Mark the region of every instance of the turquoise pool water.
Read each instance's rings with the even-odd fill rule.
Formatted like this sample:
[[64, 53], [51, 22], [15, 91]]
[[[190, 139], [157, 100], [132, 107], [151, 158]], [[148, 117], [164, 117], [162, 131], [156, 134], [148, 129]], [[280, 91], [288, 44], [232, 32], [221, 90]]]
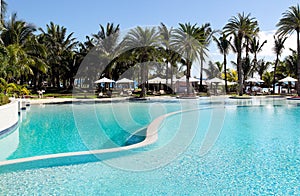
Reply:
[[[9, 156], [1, 157], [0, 161], [43, 155], [71, 152], [112, 148], [127, 145], [128, 138], [138, 130], [144, 128], [152, 121], [159, 116], [172, 111], [179, 110], [179, 105], [176, 103], [165, 103], [163, 108], [159, 103], [138, 103], [140, 104], [125, 102], [127, 103], [101, 104], [61, 104], [35, 105], [31, 106], [29, 111], [22, 112], [22, 122], [17, 130], [19, 143], [14, 152]], [[7, 151], [12, 146], [3, 144], [1, 151]]]
[[[205, 109], [171, 116], [166, 119], [159, 130], [159, 138], [157, 142], [149, 146], [141, 148], [132, 154], [101, 162], [90, 162], [82, 164], [4, 173], [0, 174], [0, 193], [5, 194], [47, 194], [110, 195], [224, 195], [300, 195], [300, 128], [300, 107], [296, 104], [287, 104], [285, 100], [276, 102], [265, 102], [252, 106], [237, 107], [235, 102], [230, 102], [223, 106], [225, 112], [223, 128], [215, 143], [207, 154], [200, 156], [199, 151], [211, 122], [217, 122], [211, 119], [214, 117], [212, 109]], [[144, 168], [150, 165], [157, 165], [157, 168], [145, 171], [124, 170], [116, 167], [121, 161], [125, 163], [126, 159], [135, 160], [137, 165], [131, 166], [137, 168], [144, 164]], [[149, 116], [163, 112], [160, 107], [147, 109]], [[175, 103], [171, 103], [170, 110], [174, 110]], [[193, 103], [201, 106], [202, 101]], [[196, 123], [196, 132], [192, 131]], [[206, 105], [204, 100], [202, 105]]]

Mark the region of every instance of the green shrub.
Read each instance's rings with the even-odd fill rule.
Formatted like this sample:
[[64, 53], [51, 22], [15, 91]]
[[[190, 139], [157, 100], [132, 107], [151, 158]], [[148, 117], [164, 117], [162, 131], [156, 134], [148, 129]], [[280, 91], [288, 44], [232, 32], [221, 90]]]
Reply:
[[10, 98], [2, 93], [0, 93], [0, 105], [2, 105], [6, 104], [10, 102], [9, 99]]

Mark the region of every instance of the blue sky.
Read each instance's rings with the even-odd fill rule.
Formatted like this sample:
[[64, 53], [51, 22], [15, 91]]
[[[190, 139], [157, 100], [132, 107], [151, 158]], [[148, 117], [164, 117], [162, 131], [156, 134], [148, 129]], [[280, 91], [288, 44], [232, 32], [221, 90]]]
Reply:
[[64, 26], [68, 28], [69, 32], [74, 32], [76, 37], [82, 40], [88, 35], [97, 32], [99, 24], [105, 25], [108, 22], [113, 22], [120, 25], [123, 30], [137, 26], [158, 25], [163, 22], [168, 26], [172, 26], [177, 27], [179, 22], [188, 22], [202, 24], [209, 21], [214, 29], [220, 29], [225, 25], [230, 17], [241, 12], [249, 13], [258, 20], [261, 30], [267, 31], [274, 30], [276, 24], [280, 18], [282, 13], [291, 5], [295, 5], [300, 1], [294, 0], [253, 0], [249, 1], [223, 0], [211, 0], [207, 1], [197, 0], [154, 0], [148, 1], [144, 0], [86, 0], [82, 1], [76, 0], [53, 0], [49, 1], [33, 0], [7, 0], [8, 6], [8, 14], [14, 12], [18, 12], [18, 17], [34, 24], [39, 27], [44, 28], [51, 21]]
[[[77, 0], [53, 0], [49, 1], [33, 0], [7, 0], [8, 6], [8, 17], [12, 12], [17, 12], [19, 18], [43, 28], [52, 21], [67, 28], [69, 32], [74, 32], [74, 36], [81, 41], [85, 41], [85, 36], [98, 32], [99, 28], [99, 24], [105, 25], [109, 22], [120, 24], [121, 32], [139, 26], [157, 26], [162, 22], [171, 27], [178, 27], [178, 23], [192, 22], [201, 25], [209, 21], [213, 29], [222, 29], [231, 17], [243, 12], [249, 13], [258, 20], [261, 32], [259, 38], [268, 41], [259, 56], [268, 60], [274, 60], [275, 58], [272, 49], [274, 41], [273, 36], [276, 29], [276, 25], [282, 15], [290, 6], [297, 5], [300, 0], [253, 0], [249, 1], [241, 0], [153, 0]], [[211, 43], [209, 59], [213, 61], [222, 61], [222, 57], [218, 52], [214, 44]], [[286, 49], [282, 56], [289, 55], [289, 48], [296, 48], [295, 40], [293, 37], [286, 40]], [[229, 59], [235, 60], [234, 54], [230, 54]]]

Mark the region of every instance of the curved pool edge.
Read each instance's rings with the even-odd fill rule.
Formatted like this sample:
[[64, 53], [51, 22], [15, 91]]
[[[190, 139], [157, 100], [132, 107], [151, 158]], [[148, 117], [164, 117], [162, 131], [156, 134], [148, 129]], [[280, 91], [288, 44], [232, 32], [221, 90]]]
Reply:
[[19, 119], [19, 113], [18, 115], [19, 109], [19, 102], [16, 100], [11, 100], [11, 102], [7, 104], [0, 106], [0, 136], [13, 130], [18, 125]]
[[0, 173], [11, 172], [23, 170], [49, 167], [69, 165], [79, 164], [83, 163], [100, 161], [113, 158], [117, 156], [123, 156], [131, 153], [130, 150], [132, 150], [144, 147], [154, 143], [158, 140], [158, 130], [163, 122], [167, 117], [181, 113], [199, 110], [204, 108], [193, 108], [195, 109], [181, 110], [165, 114], [156, 118], [147, 126], [146, 135], [145, 139], [138, 143], [126, 146], [118, 147], [114, 148], [94, 150], [86, 151], [72, 152], [53, 154], [22, 158], [10, 160], [0, 161]]

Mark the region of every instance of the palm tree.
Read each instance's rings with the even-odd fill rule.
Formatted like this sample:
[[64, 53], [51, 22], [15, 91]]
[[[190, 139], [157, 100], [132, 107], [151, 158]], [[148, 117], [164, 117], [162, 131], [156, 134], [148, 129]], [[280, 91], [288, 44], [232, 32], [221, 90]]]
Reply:
[[163, 46], [164, 50], [165, 57], [166, 71], [166, 85], [168, 85], [169, 67], [170, 58], [172, 55], [172, 51], [170, 49], [170, 43], [172, 35], [173, 29], [173, 28], [168, 29], [164, 23], [161, 23], [161, 26], [158, 27], [159, 32], [160, 36], [161, 45]]
[[287, 37], [277, 37], [277, 39], [274, 35], [274, 45], [273, 49], [276, 55], [276, 58], [274, 66], [274, 70], [273, 87], [273, 93], [275, 93], [275, 89], [276, 77], [277, 76], [276, 73], [276, 69], [279, 62], [279, 56], [280, 58], [282, 51], [283, 53], [284, 45], [285, 40], [286, 42]]
[[250, 14], [246, 15], [244, 13], [240, 14], [240, 12], [237, 17], [232, 17], [226, 25], [225, 25], [224, 29], [224, 33], [232, 34], [234, 37], [235, 52], [237, 53], [237, 64], [239, 87], [239, 95], [241, 96], [243, 93], [243, 83], [241, 65], [242, 67], [242, 61], [243, 41], [245, 38], [249, 38], [256, 35], [259, 32], [258, 23], [255, 18], [250, 18]]
[[263, 75], [262, 79], [264, 80], [264, 85], [268, 86], [266, 87], [271, 87], [272, 86], [274, 75], [273, 77], [273, 72], [265, 72]]
[[38, 29], [43, 33], [40, 35], [42, 41], [45, 45], [47, 49], [48, 53], [48, 63], [51, 67], [51, 81], [52, 85], [57, 87], [58, 89], [60, 86], [61, 74], [62, 76], [65, 69], [66, 63], [67, 63], [66, 59], [68, 55], [68, 51], [72, 51], [77, 45], [76, 39], [72, 37], [74, 33], [67, 34], [67, 30], [65, 27], [57, 25], [52, 22], [50, 22], [50, 24], [46, 26], [46, 31], [45, 31], [41, 28]]
[[104, 26], [100, 25], [100, 31], [96, 34], [91, 35], [97, 40], [95, 40], [96, 42], [97, 43], [102, 40], [109, 38], [110, 36], [114, 34], [119, 33], [120, 28], [119, 25], [119, 24], [116, 26], [114, 26], [114, 23], [107, 23], [106, 28]]
[[262, 79], [263, 75], [269, 68], [271, 64], [271, 62], [266, 62], [262, 59], [257, 62], [256, 70], [261, 79]]
[[7, 5], [6, 1], [2, 0], [1, 0], [0, 5], [0, 13], [1, 11], [0, 16], [1, 24], [5, 23], [4, 22], [5, 15], [7, 10]]
[[296, 51], [291, 49], [292, 53], [292, 54], [286, 57], [285, 57], [284, 61], [280, 62], [279, 63], [277, 68], [276, 73], [278, 79], [282, 79], [288, 76], [295, 78], [296, 78], [297, 74], [297, 53]]
[[257, 59], [257, 54], [261, 51], [263, 46], [267, 43], [267, 40], [266, 40], [262, 43], [260, 45], [260, 41], [256, 39], [258, 38], [255, 37], [254, 38], [250, 40], [250, 45], [249, 49], [250, 51], [254, 56], [252, 63], [253, 63], [254, 69], [256, 69], [258, 65], [257, 62], [258, 64]]
[[100, 58], [100, 62], [98, 63], [102, 64], [97, 66], [100, 67], [101, 68], [97, 68], [96, 72], [99, 72], [104, 76], [108, 78], [112, 78], [112, 70], [115, 63], [113, 60], [114, 59], [118, 56], [120, 52], [119, 35], [120, 28], [119, 25], [115, 26], [114, 27], [114, 23], [107, 23], [106, 28], [104, 28], [101, 24], [100, 27], [100, 31], [96, 34], [92, 34], [94, 43], [95, 41], [95, 46]]
[[276, 33], [280, 36], [284, 36], [288, 34], [292, 34], [295, 30], [296, 31], [297, 37], [297, 80], [298, 78], [297, 93], [299, 97], [300, 95], [300, 87], [299, 83], [300, 79], [300, 11], [299, 4], [296, 5], [298, 6], [292, 6], [288, 8], [290, 9], [283, 13], [282, 17], [278, 23], [277, 24], [278, 29]]
[[4, 23], [3, 29], [1, 35], [1, 39], [4, 45], [7, 46], [11, 44], [15, 44], [24, 45], [28, 38], [33, 35], [33, 32], [37, 30], [36, 29], [32, 24], [25, 23], [27, 22], [20, 20], [17, 19], [17, 15], [15, 12], [8, 21]]
[[181, 55], [183, 64], [186, 66], [186, 79], [187, 93], [189, 96], [190, 92], [190, 88], [189, 79], [191, 75], [191, 71], [192, 63], [201, 56], [201, 55], [203, 51], [203, 46], [200, 41], [201, 37], [199, 37], [200, 33], [200, 30], [198, 26], [197, 28], [197, 24], [192, 25], [189, 23], [181, 24], [180, 22], [179, 27], [179, 28], [174, 30], [174, 34], [173, 34], [171, 46], [174, 50], [175, 51]]
[[223, 53], [223, 60], [225, 81], [225, 88], [226, 92], [228, 92], [227, 79], [227, 56], [229, 52], [230, 48], [232, 48], [231, 41], [231, 36], [228, 40], [228, 35], [227, 35], [223, 32], [222, 32], [220, 37], [219, 38], [213, 37], [213, 39], [216, 43], [219, 50], [222, 55]]
[[[7, 55], [7, 60], [8, 64], [6, 68], [8, 73], [7, 78], [9, 80], [19, 80], [22, 85], [25, 79], [29, 79], [29, 76], [33, 74], [34, 67], [40, 71], [43, 69], [45, 73], [45, 64], [43, 60], [45, 57], [45, 50], [36, 40], [36, 36], [32, 33], [36, 30], [34, 26], [23, 21], [17, 19], [17, 15], [13, 14], [10, 19], [10, 20], [4, 23], [4, 28], [1, 35], [1, 39], [4, 45]], [[43, 59], [39, 57], [44, 57]]]
[[295, 77], [297, 76], [297, 52], [293, 50], [292, 51], [292, 55], [287, 56], [284, 61], [285, 68], [284, 72], [286, 75], [284, 76], [288, 76]]
[[1, 61], [0, 66], [0, 78], [3, 77], [1, 78], [6, 78], [7, 74], [6, 69], [8, 65], [8, 59], [6, 47], [0, 44], [0, 63]]
[[42, 74], [46, 74], [48, 70], [48, 65], [46, 64], [47, 58], [47, 53], [45, 45], [41, 43], [40, 44], [37, 36], [31, 36], [27, 41], [25, 45], [24, 44], [24, 48], [28, 56], [28, 58], [32, 59], [32, 64], [29, 65], [31, 69], [33, 74], [32, 77], [32, 83], [35, 89], [41, 84], [40, 75]]
[[205, 58], [207, 55], [206, 51], [208, 51], [208, 47], [210, 43], [211, 39], [212, 36], [214, 32], [212, 30], [210, 26], [210, 23], [206, 23], [202, 25], [199, 30], [199, 34], [197, 37], [198, 40], [201, 44], [202, 45], [200, 55], [200, 86], [199, 84], [200, 89], [198, 90], [202, 91], [203, 89], [203, 83], [202, 85], [203, 79], [203, 63], [205, 62]]
[[223, 66], [222, 65], [220, 62], [216, 62], [214, 63], [211, 61], [209, 61], [208, 64], [208, 68], [203, 68], [204, 71], [208, 79], [211, 79], [215, 77], [220, 78], [221, 78], [222, 75], [221, 72]]
[[[126, 36], [125, 37], [123, 42], [125, 50], [130, 50], [136, 57], [141, 66], [142, 64], [152, 60], [155, 58], [154, 53], [155, 47], [159, 46], [158, 45], [159, 38], [159, 34], [154, 27], [152, 28], [143, 28], [139, 26], [134, 29], [130, 30]], [[148, 68], [147, 64], [145, 64], [145, 68], [140, 67], [141, 78], [142, 84], [142, 88], [141, 92], [140, 97], [145, 97], [145, 87], [146, 75]]]

